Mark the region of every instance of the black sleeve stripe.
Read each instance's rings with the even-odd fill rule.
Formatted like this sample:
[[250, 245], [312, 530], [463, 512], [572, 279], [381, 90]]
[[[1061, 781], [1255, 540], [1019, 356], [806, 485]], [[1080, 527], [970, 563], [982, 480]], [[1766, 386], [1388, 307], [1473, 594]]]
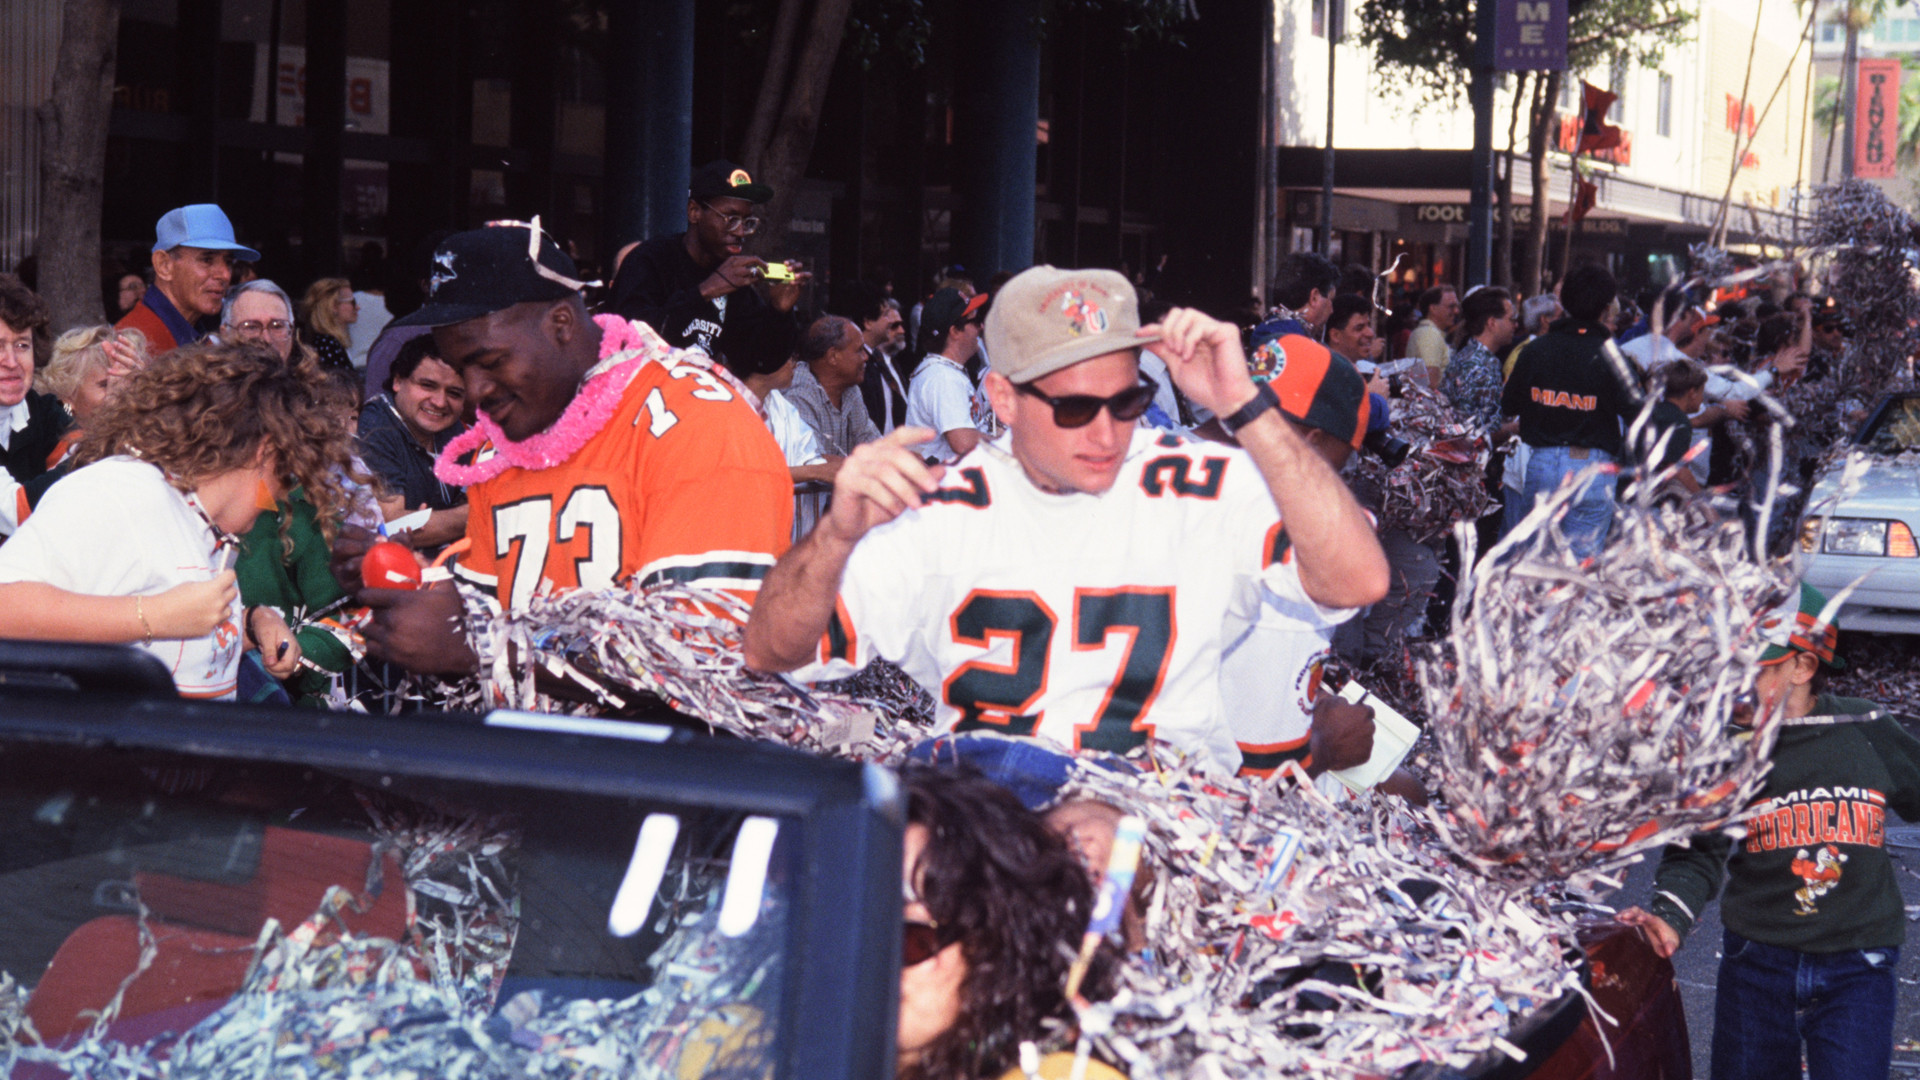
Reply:
[[739, 561], [715, 561], [699, 564], [664, 567], [648, 574], [639, 584], [643, 588], [666, 583], [687, 583], [709, 580], [763, 580], [772, 565]]

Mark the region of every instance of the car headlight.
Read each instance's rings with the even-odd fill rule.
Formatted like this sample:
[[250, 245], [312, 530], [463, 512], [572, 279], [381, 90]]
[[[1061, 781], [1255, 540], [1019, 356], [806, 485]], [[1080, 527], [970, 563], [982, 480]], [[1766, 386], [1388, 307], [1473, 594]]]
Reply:
[[[1832, 518], [1827, 520], [1821, 549], [1830, 554], [1903, 557], [1907, 558], [1920, 557], [1920, 549], [1911, 530], [1904, 522], [1853, 518]], [[1803, 549], [1810, 549], [1813, 538], [1819, 534], [1818, 520], [1810, 520], [1803, 529], [1802, 540]]]

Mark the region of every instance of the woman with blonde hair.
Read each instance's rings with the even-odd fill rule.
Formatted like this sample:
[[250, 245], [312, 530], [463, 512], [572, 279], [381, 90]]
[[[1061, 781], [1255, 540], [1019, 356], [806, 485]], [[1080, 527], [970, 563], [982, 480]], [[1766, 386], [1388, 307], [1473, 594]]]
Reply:
[[140, 643], [168, 667], [183, 697], [232, 698], [243, 649], [258, 648], [267, 671], [284, 678], [300, 664], [300, 647], [281, 615], [269, 608], [242, 609], [232, 569], [237, 537], [250, 529], [260, 510], [299, 485], [313, 504], [320, 527], [329, 538], [348, 503], [349, 440], [322, 400], [320, 371], [310, 363], [287, 364], [271, 351], [249, 342], [175, 349], [131, 376], [94, 414], [70, 475], [54, 486], [0, 553], [0, 637], [79, 642]]
[[[68, 330], [55, 341], [48, 364], [35, 375], [36, 390], [58, 396], [74, 419], [76, 426], [68, 436], [77, 436], [120, 381], [148, 365], [148, 341], [142, 332], [134, 328], [119, 329], [109, 324]], [[78, 437], [73, 437], [70, 444], [77, 445]]]
[[315, 354], [323, 366], [352, 371], [352, 363], [349, 354], [350, 342], [348, 326], [358, 320], [358, 305], [348, 278], [329, 277], [318, 279], [309, 286], [301, 302], [302, 340]]

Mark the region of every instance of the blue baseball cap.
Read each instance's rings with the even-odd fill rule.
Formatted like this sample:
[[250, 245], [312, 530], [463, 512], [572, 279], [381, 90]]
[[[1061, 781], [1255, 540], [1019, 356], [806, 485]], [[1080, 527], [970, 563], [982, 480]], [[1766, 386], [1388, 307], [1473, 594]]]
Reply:
[[234, 230], [228, 216], [216, 204], [193, 204], [171, 210], [161, 217], [156, 226], [156, 241], [152, 250], [159, 253], [183, 246], [212, 250], [233, 252], [240, 259], [255, 263], [261, 259], [259, 251], [236, 243]]

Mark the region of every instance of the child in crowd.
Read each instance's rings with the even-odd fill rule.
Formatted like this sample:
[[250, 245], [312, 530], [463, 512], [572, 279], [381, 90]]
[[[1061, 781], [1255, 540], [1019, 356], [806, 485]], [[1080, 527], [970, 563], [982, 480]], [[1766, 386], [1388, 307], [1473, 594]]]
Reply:
[[1910, 822], [1920, 817], [1920, 743], [1877, 705], [1825, 693], [1828, 671], [1841, 668], [1835, 628], [1822, 618], [1827, 598], [1802, 584], [1798, 597], [1762, 626], [1770, 641], [1756, 685], [1762, 720], [1779, 710], [1781, 727], [1759, 808], [1728, 861], [1734, 839], [1723, 833], [1702, 834], [1663, 853], [1649, 910], [1629, 907], [1619, 918], [1641, 928], [1661, 956], [1671, 956], [1726, 878], [1723, 951], [1717, 984], [1710, 1074], [1716, 1080], [1800, 1077], [1803, 1050], [1810, 1080], [1862, 1080], [1889, 1076], [1896, 1001], [1896, 966], [1906, 922], [1902, 898], [1885, 845], [1884, 822], [1889, 808]]
[[[1690, 417], [1704, 405], [1707, 381], [1706, 370], [1692, 360], [1679, 359], [1662, 366], [1653, 375], [1655, 385], [1661, 388], [1662, 399], [1656, 403], [1646, 423], [1641, 429], [1636, 447], [1641, 477], [1650, 478], [1679, 463], [1690, 449], [1692, 428]], [[1693, 494], [1703, 490], [1699, 480], [1689, 468], [1677, 469], [1664, 486]], [[1629, 478], [1624, 476], [1620, 483], [1623, 495]]]
[[52, 487], [19, 532], [0, 549], [0, 637], [79, 642], [140, 643], [166, 665], [183, 697], [232, 698], [243, 648], [258, 648], [268, 672], [280, 678], [297, 670], [302, 651], [282, 616], [271, 608], [241, 608], [232, 568], [238, 536], [248, 532], [260, 511], [295, 487], [303, 488], [324, 536], [330, 537], [349, 499], [341, 479], [349, 470], [349, 441], [310, 364], [290, 365], [259, 345], [237, 343], [175, 350], [134, 375], [94, 413], [71, 474]]

